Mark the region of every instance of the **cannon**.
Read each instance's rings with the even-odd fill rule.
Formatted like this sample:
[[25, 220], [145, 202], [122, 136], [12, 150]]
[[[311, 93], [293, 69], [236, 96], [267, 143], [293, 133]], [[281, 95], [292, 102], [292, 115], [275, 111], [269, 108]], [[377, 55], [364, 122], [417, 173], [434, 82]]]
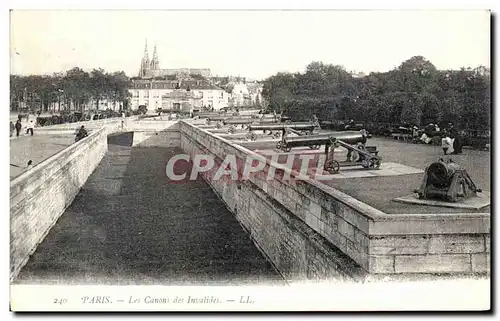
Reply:
[[311, 134], [316, 127], [316, 124], [309, 122], [298, 122], [296, 123], [290, 123], [286, 124], [280, 123], [272, 123], [268, 124], [264, 123], [256, 124], [252, 124], [248, 126], [249, 132], [247, 135], [247, 139], [255, 140], [257, 136], [252, 131], [269, 131], [274, 138], [285, 137], [287, 132], [291, 132], [295, 133], [299, 135], [304, 135]]
[[426, 168], [424, 177], [420, 188], [414, 191], [420, 199], [433, 199], [442, 200], [450, 202], [456, 202], [463, 199], [475, 196], [482, 191], [474, 183], [465, 169], [451, 159], [445, 160], [441, 158], [437, 161], [431, 164]]
[[379, 169], [381, 164], [382, 158], [379, 156], [375, 146], [363, 146], [366, 142], [367, 138], [362, 131], [358, 132], [352, 131], [336, 132], [326, 134], [322, 134], [293, 137], [285, 137], [279, 147], [283, 152], [288, 152], [295, 147], [309, 147], [313, 149], [319, 149], [321, 145], [325, 145], [325, 152], [326, 158], [324, 166], [325, 170], [332, 174], [338, 173], [341, 163], [334, 159], [334, 150], [339, 147], [343, 147], [352, 153], [358, 155], [353, 162], [343, 162], [341, 166], [360, 165], [364, 168], [369, 169]]
[[[240, 125], [243, 130], [247, 125], [252, 123], [254, 121], [250, 118], [228, 118], [230, 119], [223, 120], [222, 123], [224, 125], [230, 125], [228, 129], [228, 133], [231, 134], [235, 133], [237, 128], [236, 129], [236, 125]], [[218, 128], [219, 126], [220, 122], [219, 124], [218, 122]]]
[[279, 121], [279, 119], [275, 118], [259, 118], [258, 121], [258, 123], [263, 124], [278, 123]]
[[229, 118], [221, 121], [224, 123], [222, 124], [227, 125], [239, 125], [250, 124], [256, 121], [250, 118]]
[[220, 116], [221, 114], [217, 112], [207, 112], [203, 113], [199, 113], [198, 116], [200, 118], [207, 118]]
[[219, 115], [215, 116], [207, 117], [207, 120], [210, 121], [223, 121], [231, 118], [234, 116], [226, 115], [228, 116], [222, 115]]

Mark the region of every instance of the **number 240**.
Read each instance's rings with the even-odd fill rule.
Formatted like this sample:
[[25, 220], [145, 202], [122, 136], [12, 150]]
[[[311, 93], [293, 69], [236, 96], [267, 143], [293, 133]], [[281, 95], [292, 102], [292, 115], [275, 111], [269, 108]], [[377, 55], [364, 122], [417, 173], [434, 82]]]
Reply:
[[67, 303], [67, 299], [65, 298], [61, 299], [54, 299], [53, 303], [55, 304], [59, 304], [61, 305]]

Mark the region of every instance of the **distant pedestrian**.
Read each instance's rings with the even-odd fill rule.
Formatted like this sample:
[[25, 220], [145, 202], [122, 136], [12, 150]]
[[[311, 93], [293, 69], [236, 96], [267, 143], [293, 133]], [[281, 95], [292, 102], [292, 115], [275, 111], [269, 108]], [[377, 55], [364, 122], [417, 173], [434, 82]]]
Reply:
[[27, 164], [27, 170], [29, 170], [33, 167], [33, 163], [32, 160], [29, 160]]
[[453, 140], [453, 154], [462, 154], [463, 138], [460, 132], [454, 128], [452, 128], [451, 133], [451, 137]]
[[453, 142], [448, 133], [445, 133], [444, 137], [442, 138], [441, 143], [444, 154], [444, 155], [448, 155], [448, 153], [452, 153], [453, 151]]
[[22, 125], [20, 120], [17, 120], [16, 124], [15, 125], [16, 133], [16, 137], [19, 137], [20, 132], [22, 128]]
[[10, 137], [12, 137], [15, 129], [15, 127], [12, 121], [10, 121]]
[[418, 129], [420, 129], [416, 126], [413, 126], [411, 130], [412, 130], [412, 139], [414, 140], [418, 139], [419, 134]]
[[75, 142], [76, 142], [88, 136], [88, 134], [86, 130], [83, 125], [82, 125], [78, 131], [75, 138]]
[[354, 128], [355, 124], [353, 119], [351, 119], [345, 127], [344, 129], [347, 131], [348, 130], [352, 130]]
[[30, 121], [27, 126], [27, 130], [26, 133], [31, 135], [32, 137], [34, 133], [34, 122], [32, 121]]

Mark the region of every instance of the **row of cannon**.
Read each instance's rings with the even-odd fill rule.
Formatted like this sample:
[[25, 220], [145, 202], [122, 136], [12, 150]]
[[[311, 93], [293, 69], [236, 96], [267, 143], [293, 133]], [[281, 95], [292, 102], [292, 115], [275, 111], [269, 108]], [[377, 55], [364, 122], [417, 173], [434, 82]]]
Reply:
[[[382, 159], [378, 154], [376, 146], [365, 146], [367, 139], [371, 137], [365, 130], [356, 130], [320, 133], [314, 132], [315, 129], [320, 128], [318, 121], [314, 118], [309, 122], [292, 122], [288, 119], [284, 119], [276, 115], [261, 115], [257, 118], [248, 116], [229, 117], [218, 115], [209, 115], [209, 121], [216, 121], [219, 128], [223, 125], [229, 125], [228, 133], [235, 133], [237, 124], [248, 131], [246, 138], [255, 141], [257, 138], [256, 131], [261, 131], [275, 138], [281, 138], [276, 145], [276, 149], [287, 152], [296, 147], [308, 147], [316, 150], [324, 146], [326, 158], [323, 166], [326, 171], [332, 174], [338, 173], [342, 165], [346, 166], [347, 161], [343, 164], [334, 158], [334, 149], [341, 147], [347, 149], [353, 163], [368, 169], [379, 169]], [[483, 191], [475, 185], [465, 169], [455, 163], [451, 159], [447, 161], [441, 159], [426, 168], [424, 178], [419, 189], [414, 190], [420, 199], [437, 199], [455, 203], [461, 199], [475, 196]], [[289, 135], [291, 133], [296, 135]]]
[[257, 139], [256, 131], [261, 131], [275, 138], [281, 138], [276, 145], [276, 149], [285, 152], [290, 152], [292, 148], [301, 147], [309, 147], [310, 149], [317, 150], [324, 146], [326, 158], [324, 165], [324, 169], [330, 173], [334, 174], [339, 172], [341, 165], [339, 161], [334, 158], [334, 149], [341, 147], [347, 149], [351, 160], [341, 163], [345, 166], [354, 165], [360, 165], [364, 168], [371, 169], [379, 169], [382, 161], [375, 146], [370, 146], [364, 147], [369, 135], [364, 131], [352, 131], [320, 133], [314, 131], [321, 128], [318, 121], [314, 118], [308, 122], [292, 122], [288, 120], [284, 122], [278, 122], [278, 120], [272, 117], [263, 117], [257, 120], [248, 117], [228, 118], [217, 117], [211, 118], [211, 120], [219, 121], [220, 128], [224, 125], [229, 125], [228, 132], [232, 134], [236, 131], [236, 125], [240, 125], [248, 131], [246, 138], [253, 141]]

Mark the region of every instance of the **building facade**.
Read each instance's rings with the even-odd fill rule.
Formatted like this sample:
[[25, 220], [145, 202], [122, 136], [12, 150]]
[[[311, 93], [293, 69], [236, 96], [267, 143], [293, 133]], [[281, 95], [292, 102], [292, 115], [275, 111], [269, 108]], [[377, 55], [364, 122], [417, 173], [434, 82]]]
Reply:
[[132, 81], [132, 86], [129, 90], [131, 94], [131, 101], [130, 106], [132, 110], [136, 110], [139, 106], [144, 105], [150, 110], [155, 110], [159, 108], [166, 109], [173, 108], [174, 104], [181, 103], [178, 101], [190, 96], [193, 101], [193, 108], [202, 107], [214, 108], [216, 111], [229, 105], [229, 94], [223, 89], [216, 86], [205, 80], [167, 80], [141, 79]]
[[148, 52], [146, 44], [138, 77], [132, 79], [132, 84], [129, 90], [131, 95], [130, 104], [130, 109], [135, 110], [142, 105], [146, 106], [148, 110], [152, 110], [161, 109], [181, 112], [185, 112], [202, 107], [213, 108], [217, 110], [228, 106], [229, 102], [230, 94], [223, 89], [215, 85], [210, 81], [211, 75], [210, 69], [192, 69], [188, 68], [172, 69], [160, 69], [160, 65], [155, 46], [152, 60], [149, 60]]

